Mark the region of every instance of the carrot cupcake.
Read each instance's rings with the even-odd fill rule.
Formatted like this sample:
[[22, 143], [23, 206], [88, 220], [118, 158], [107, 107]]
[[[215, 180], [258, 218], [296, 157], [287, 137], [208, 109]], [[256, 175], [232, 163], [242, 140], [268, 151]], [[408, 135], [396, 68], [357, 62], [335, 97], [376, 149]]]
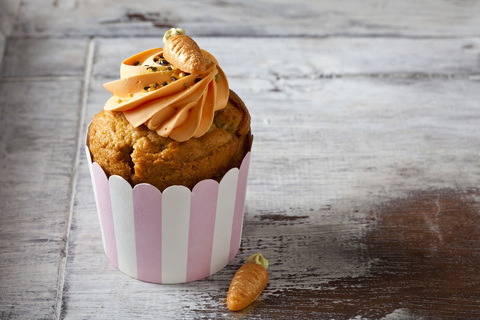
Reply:
[[120, 79], [103, 85], [114, 95], [106, 102], [103, 110], [94, 116], [87, 133], [87, 152], [101, 225], [104, 248], [110, 260], [118, 269], [137, 279], [160, 283], [172, 283], [196, 280], [215, 273], [231, 261], [239, 249], [251, 142], [250, 115], [242, 100], [229, 88], [227, 79], [214, 56], [201, 48], [181, 29], [171, 29], [164, 36], [164, 48], [154, 48], [139, 53], [123, 61], [120, 71]]

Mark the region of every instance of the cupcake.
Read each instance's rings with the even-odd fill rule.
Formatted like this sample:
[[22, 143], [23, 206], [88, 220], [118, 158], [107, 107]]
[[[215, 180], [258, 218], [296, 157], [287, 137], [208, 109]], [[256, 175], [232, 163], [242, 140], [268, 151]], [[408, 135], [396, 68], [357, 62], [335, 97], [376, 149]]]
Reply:
[[251, 143], [250, 116], [242, 100], [229, 88], [227, 79], [214, 56], [201, 48], [181, 29], [171, 29], [164, 36], [164, 47], [146, 50], [124, 60], [121, 66], [119, 79], [103, 85], [113, 94], [100, 113], [94, 116], [87, 132], [87, 153], [101, 227], [105, 252], [110, 261], [121, 271], [134, 278], [155, 283], [177, 283], [198, 280], [219, 271], [233, 259], [239, 249], [241, 235]]

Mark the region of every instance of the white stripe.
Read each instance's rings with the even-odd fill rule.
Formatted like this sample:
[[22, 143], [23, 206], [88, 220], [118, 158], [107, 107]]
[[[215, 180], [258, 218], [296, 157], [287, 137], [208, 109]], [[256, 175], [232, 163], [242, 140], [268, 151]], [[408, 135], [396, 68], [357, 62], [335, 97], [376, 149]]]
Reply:
[[190, 211], [191, 193], [188, 188], [181, 186], [173, 186], [168, 188], [163, 192], [162, 199], [162, 283], [181, 283], [186, 281], [187, 268], [188, 240], [189, 231]]
[[227, 265], [229, 256], [231, 236], [235, 204], [238, 175], [238, 169], [234, 168], [227, 173], [222, 179], [219, 186], [215, 223], [213, 244], [212, 253], [210, 273], [212, 274], [217, 272]]
[[99, 219], [101, 233], [104, 252], [107, 253], [106, 249], [104, 232], [102, 223], [100, 210], [99, 208], [98, 201], [97, 190], [93, 172], [92, 162], [90, 152], [88, 146], [86, 146], [86, 153], [87, 161], [89, 168], [90, 175], [93, 189], [96, 206], [97, 210], [97, 214]]
[[137, 263], [136, 256], [135, 231], [133, 209], [133, 200], [132, 189], [129, 183], [119, 176], [111, 176], [109, 180], [115, 234], [117, 249], [119, 269], [126, 274], [137, 279]]

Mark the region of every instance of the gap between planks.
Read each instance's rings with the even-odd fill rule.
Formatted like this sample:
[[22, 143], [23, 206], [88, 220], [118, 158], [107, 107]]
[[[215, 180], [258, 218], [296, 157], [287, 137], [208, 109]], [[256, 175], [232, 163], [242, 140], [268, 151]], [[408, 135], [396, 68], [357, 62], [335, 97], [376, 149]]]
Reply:
[[95, 39], [91, 36], [88, 42], [87, 49], [84, 72], [79, 118], [77, 124], [77, 137], [74, 156], [72, 162], [71, 181], [69, 187], [69, 207], [65, 219], [65, 226], [63, 236], [63, 247], [60, 252], [59, 264], [57, 276], [57, 291], [54, 303], [54, 310], [53, 319], [60, 319], [61, 317], [63, 305], [63, 293], [65, 282], [65, 276], [68, 258], [70, 235], [73, 211], [74, 210], [75, 194], [79, 171], [80, 155], [82, 149], [84, 136], [83, 129], [83, 125], [85, 121], [89, 88], [93, 64], [95, 48]]
[[46, 75], [44, 76], [5, 76], [0, 78], [0, 83], [24, 82], [45, 82], [49, 81], [62, 82], [76, 81], [80, 80], [84, 80], [83, 77], [77, 76], [68, 76], [50, 75]]
[[[267, 39], [276, 38], [283, 38], [288, 39], [292, 38], [303, 39], [326, 39], [337, 38], [352, 39], [363, 38], [370, 39], [372, 38], [379, 39], [383, 38], [388, 39], [400, 39], [423, 40], [453, 40], [475, 38], [479, 38], [478, 34], [473, 33], [471, 34], [447, 35], [437, 34], [439, 35], [431, 35], [427, 34], [421, 35], [394, 33], [343, 33], [312, 34], [296, 34], [298, 33], [284, 34], [280, 33], [276, 34], [246, 33], [231, 34], [227, 33], [207, 33], [203, 34], [192, 33], [192, 36], [200, 38], [229, 38], [256, 39], [263, 38]], [[5, 40], [46, 39], [65, 39], [66, 37], [70, 39], [83, 39], [87, 38], [104, 39], [129, 39], [133, 38], [137, 39], [146, 39], [157, 38], [162, 39], [158, 36], [132, 33], [124, 34], [97, 35], [88, 33], [82, 34], [56, 34], [34, 34], [28, 33], [26, 34], [17, 34], [9, 35]], [[161, 28], [166, 30], [169, 28]]]
[[[309, 75], [294, 76], [271, 74], [267, 74], [267, 76], [275, 76], [278, 80], [282, 79], [284, 80], [295, 79], [343, 79], [374, 78], [397, 79], [453, 79], [476, 80], [480, 80], [480, 74], [475, 73], [469, 74], [447, 73], [432, 73], [410, 72], [380, 72], [376, 73], [313, 73]], [[251, 79], [245, 76], [231, 76], [228, 78], [243, 79]], [[101, 78], [110, 79], [107, 77], [98, 77]]]
[[[282, 79], [286, 80], [293, 79], [338, 79], [373, 78], [396, 79], [459, 79], [475, 81], [480, 81], [480, 73], [465, 74], [451, 73], [433, 73], [405, 72], [401, 73], [391, 72], [386, 72], [384, 73], [322, 73], [299, 76], [290, 76], [280, 75], [276, 76], [278, 80]], [[25, 81], [36, 82], [42, 82], [55, 80], [57, 82], [78, 80], [80, 78], [76, 76], [50, 76], [38, 76], [4, 77], [0, 78], [0, 83], [25, 82]], [[246, 79], [246, 77], [238, 76], [232, 76], [229, 78]], [[97, 76], [96, 79], [110, 79], [109, 77], [101, 76]]]

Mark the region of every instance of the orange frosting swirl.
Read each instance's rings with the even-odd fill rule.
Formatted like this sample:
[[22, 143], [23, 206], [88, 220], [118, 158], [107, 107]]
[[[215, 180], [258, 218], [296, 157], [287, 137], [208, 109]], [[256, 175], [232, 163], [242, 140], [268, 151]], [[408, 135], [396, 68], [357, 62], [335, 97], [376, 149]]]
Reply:
[[229, 98], [229, 89], [226, 77], [215, 58], [205, 50], [201, 50], [204, 57], [207, 62], [207, 71], [201, 74], [189, 74], [181, 71], [172, 66], [171, 70], [164, 70], [157, 62], [163, 51], [163, 48], [154, 48], [137, 54], [123, 61], [120, 71], [120, 79], [104, 84], [105, 88], [113, 94], [103, 109], [113, 111], [122, 111], [129, 122], [135, 127], [145, 124], [150, 130], [156, 130], [160, 136], [169, 137], [181, 143], [193, 137], [198, 138], [208, 131], [213, 121], [215, 111], [222, 109], [226, 106]]

